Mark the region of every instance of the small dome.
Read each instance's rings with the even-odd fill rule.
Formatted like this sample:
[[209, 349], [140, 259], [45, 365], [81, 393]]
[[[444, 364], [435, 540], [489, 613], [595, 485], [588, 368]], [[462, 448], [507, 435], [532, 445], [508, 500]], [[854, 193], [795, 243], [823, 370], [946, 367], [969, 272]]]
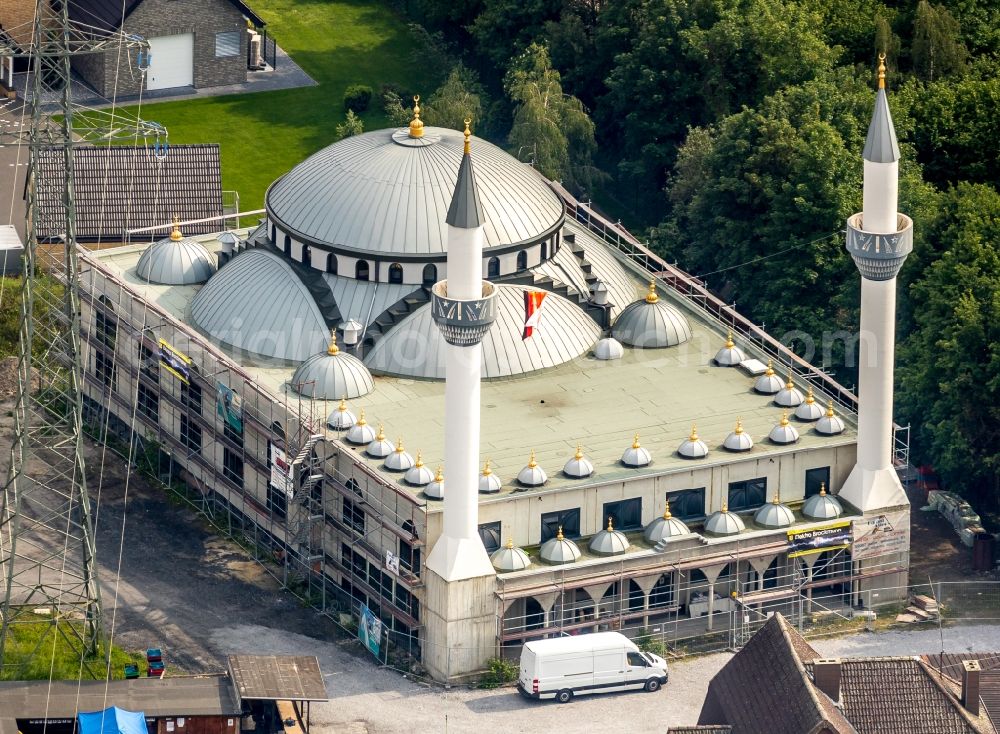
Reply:
[[589, 544], [590, 551], [598, 555], [606, 556], [624, 553], [628, 548], [630, 544], [625, 534], [613, 528], [612, 518], [609, 517], [607, 528], [594, 535]]
[[738, 534], [745, 529], [745, 525], [742, 519], [736, 514], [728, 511], [728, 506], [723, 504], [722, 509], [711, 514], [707, 519], [704, 526], [705, 533], [721, 536]]
[[413, 486], [424, 486], [429, 484], [435, 480], [434, 475], [428, 467], [422, 462], [422, 458], [420, 452], [418, 452], [414, 464], [404, 473], [404, 481]]
[[346, 434], [346, 441], [355, 445], [366, 445], [375, 440], [376, 433], [366, 421], [364, 411], [362, 408], [359, 418]]
[[706, 443], [698, 437], [696, 427], [693, 423], [691, 432], [688, 438], [679, 445], [678, 450], [678, 454], [684, 458], [697, 459], [706, 457], [708, 453], [708, 447]]
[[778, 492], [777, 491], [771, 501], [765, 504], [758, 509], [754, 516], [754, 522], [759, 526], [766, 528], [779, 528], [791, 526], [795, 521], [794, 513], [785, 505], [780, 502], [780, 498]]
[[168, 237], [158, 241], [146, 249], [140, 257], [136, 267], [136, 275], [143, 280], [153, 283], [168, 285], [187, 285], [207, 282], [217, 269], [216, 259], [202, 244], [181, 234], [177, 219], [175, 216], [173, 230]]
[[327, 425], [331, 430], [340, 431], [345, 431], [350, 429], [356, 424], [357, 420], [356, 416], [347, 408], [346, 399], [342, 398], [337, 408], [329, 416], [327, 420]]
[[377, 432], [369, 444], [366, 449], [367, 454], [374, 458], [386, 458], [395, 450], [391, 443], [387, 441], [385, 437], [383, 425], [379, 424]]
[[622, 456], [621, 461], [624, 465], [631, 467], [642, 467], [651, 463], [651, 455], [649, 451], [642, 447], [639, 442], [639, 433], [634, 435], [634, 440], [630, 448], [626, 449]]
[[810, 422], [818, 420], [823, 416], [823, 410], [816, 401], [811, 386], [809, 386], [806, 395], [805, 400], [797, 406], [794, 412], [795, 417], [800, 420]]
[[789, 372], [786, 384], [774, 397], [775, 404], [782, 407], [793, 407], [797, 406], [803, 402], [803, 395], [795, 386], [793, 381], [791, 372]]
[[397, 444], [391, 453], [385, 457], [384, 468], [396, 472], [406, 472], [415, 466], [415, 462], [412, 456], [404, 450], [402, 439], [397, 439]]
[[593, 351], [594, 357], [599, 360], [612, 360], [621, 359], [624, 353], [624, 349], [621, 343], [613, 337], [606, 337], [599, 340], [595, 345]]
[[556, 536], [546, 541], [541, 546], [539, 553], [541, 560], [546, 563], [555, 565], [575, 562], [581, 555], [579, 548], [572, 540], [567, 539], [563, 536], [562, 527], [559, 528]]
[[502, 486], [502, 482], [498, 476], [492, 472], [490, 459], [487, 457], [479, 481], [478, 490], [480, 493], [489, 494], [499, 492]]
[[532, 450], [530, 456], [528, 464], [520, 471], [517, 477], [517, 481], [522, 485], [528, 487], [535, 487], [544, 485], [547, 481], [547, 475], [543, 469], [536, 462], [534, 449]]
[[612, 336], [624, 344], [644, 348], [659, 348], [673, 346], [684, 342], [691, 338], [691, 330], [687, 319], [674, 307], [659, 299], [654, 280], [649, 283], [649, 291], [645, 299], [632, 303], [621, 312], [615, 321], [612, 330]]
[[764, 374], [760, 375], [755, 382], [754, 387], [755, 391], [762, 394], [772, 395], [777, 393], [782, 389], [783, 384], [773, 369], [773, 360], [769, 359], [767, 368]]
[[594, 471], [593, 465], [583, 454], [582, 447], [578, 444], [574, 456], [567, 461], [563, 468], [563, 472], [567, 477], [574, 478], [585, 478], [590, 476]]
[[424, 487], [424, 494], [429, 498], [439, 500], [443, 499], [445, 490], [444, 485], [443, 467], [439, 466], [432, 481]]
[[296, 392], [307, 397], [332, 400], [344, 397], [351, 399], [363, 396], [374, 390], [374, 381], [367, 367], [356, 357], [340, 350], [336, 342], [336, 331], [332, 331], [330, 343], [326, 352], [312, 356], [300, 365], [291, 378], [291, 385]]
[[753, 446], [753, 442], [752, 437], [743, 429], [742, 420], [738, 418], [733, 432], [730, 433], [723, 442], [723, 447], [729, 451], [738, 452], [749, 451]]
[[783, 411], [780, 422], [773, 427], [769, 433], [768, 437], [773, 443], [780, 444], [788, 444], [795, 443], [799, 438], [799, 434], [797, 428], [789, 422], [787, 411]]
[[802, 508], [802, 513], [811, 519], [820, 520], [836, 519], [842, 514], [843, 510], [842, 506], [838, 499], [826, 492], [825, 483], [821, 483], [820, 492], [808, 498], [805, 502]]
[[834, 413], [833, 400], [830, 400], [825, 414], [817, 422], [815, 428], [816, 432], [825, 435], [834, 435], [842, 433], [845, 429], [844, 420]]
[[657, 518], [647, 526], [644, 532], [644, 536], [647, 542], [655, 544], [667, 539], [690, 534], [690, 530], [682, 520], [671, 516], [668, 499], [666, 508], [662, 517]]
[[519, 571], [527, 569], [530, 565], [530, 560], [528, 556], [521, 548], [514, 546], [513, 541], [508, 539], [507, 545], [497, 550], [489, 557], [492, 564], [497, 571], [502, 573]]
[[738, 347], [735, 344], [732, 337], [732, 330], [730, 329], [727, 334], [727, 338], [725, 344], [717, 353], [714, 360], [717, 365], [723, 367], [735, 367], [740, 365], [746, 358], [745, 353]]

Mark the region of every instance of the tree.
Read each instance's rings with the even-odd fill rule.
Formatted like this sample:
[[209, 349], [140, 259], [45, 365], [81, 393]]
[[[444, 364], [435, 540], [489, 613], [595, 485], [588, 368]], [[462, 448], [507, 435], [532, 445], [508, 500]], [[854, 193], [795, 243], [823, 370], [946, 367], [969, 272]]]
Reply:
[[524, 53], [515, 58], [505, 79], [505, 88], [514, 105], [513, 124], [509, 137], [512, 152], [523, 160], [530, 157], [538, 169], [547, 177], [561, 180], [572, 190], [590, 189], [599, 174], [592, 161], [596, 146], [593, 123], [579, 99], [563, 94], [559, 72], [553, 69], [546, 48], [537, 44], [531, 44]]
[[401, 96], [394, 89], [386, 89], [383, 93], [383, 110], [389, 120], [391, 125], [395, 127], [406, 127], [413, 116], [412, 113], [412, 108], [404, 107]]
[[945, 6], [935, 6], [926, 0], [922, 0], [917, 4], [913, 38], [911, 46], [911, 54], [915, 71], [925, 80], [932, 81], [938, 77], [961, 71], [965, 63], [967, 52], [962, 42], [958, 23]]
[[344, 122], [336, 126], [337, 139], [340, 140], [352, 136], [361, 134], [363, 131], [363, 121], [355, 114], [353, 110], [349, 110], [346, 114]]
[[914, 327], [901, 346], [898, 359], [899, 411], [914, 428], [915, 449], [935, 466], [950, 486], [973, 499], [987, 499], [995, 508], [1000, 494], [1000, 249], [1000, 194], [989, 186], [962, 183], [945, 195], [939, 220], [934, 225], [945, 249], [940, 258], [927, 266], [922, 275], [911, 287], [913, 300], [921, 303], [914, 313]]
[[427, 124], [459, 130], [464, 130], [464, 119], [471, 119], [478, 130], [488, 124], [484, 117], [484, 100], [486, 94], [475, 72], [460, 63], [453, 68], [444, 82], [432, 93], [423, 109], [423, 118]]

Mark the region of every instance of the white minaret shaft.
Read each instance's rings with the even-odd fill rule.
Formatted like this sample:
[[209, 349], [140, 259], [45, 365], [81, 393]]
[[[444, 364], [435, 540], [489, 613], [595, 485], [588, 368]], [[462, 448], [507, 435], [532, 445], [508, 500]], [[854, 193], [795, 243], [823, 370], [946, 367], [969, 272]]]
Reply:
[[478, 468], [480, 437], [481, 340], [492, 323], [493, 305], [492, 286], [482, 280], [482, 253], [485, 239], [482, 210], [478, 197], [469, 146], [469, 131], [467, 125], [465, 150], [448, 216], [447, 281], [435, 285], [432, 300], [433, 315], [446, 340], [445, 435], [446, 484], [442, 533], [428, 556], [427, 566], [447, 582], [494, 574], [494, 570], [478, 533]]
[[892, 464], [893, 434], [893, 394], [896, 275], [912, 245], [912, 222], [897, 213], [899, 151], [884, 88], [884, 57], [880, 57], [879, 88], [864, 151], [863, 212], [848, 219], [848, 249], [862, 273], [859, 366], [858, 444], [856, 464], [839, 494], [863, 511], [907, 504], [907, 499]]

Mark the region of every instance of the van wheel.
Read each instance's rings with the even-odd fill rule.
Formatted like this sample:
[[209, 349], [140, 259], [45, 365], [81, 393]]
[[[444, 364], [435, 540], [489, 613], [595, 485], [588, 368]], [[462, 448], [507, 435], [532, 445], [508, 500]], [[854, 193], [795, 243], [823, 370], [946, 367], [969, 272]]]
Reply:
[[647, 692], [655, 692], [660, 689], [661, 685], [658, 679], [655, 678], [651, 678], [646, 681], [644, 688]]
[[569, 690], [565, 689], [557, 692], [555, 698], [558, 703], [564, 704], [570, 702], [573, 697], [573, 693]]

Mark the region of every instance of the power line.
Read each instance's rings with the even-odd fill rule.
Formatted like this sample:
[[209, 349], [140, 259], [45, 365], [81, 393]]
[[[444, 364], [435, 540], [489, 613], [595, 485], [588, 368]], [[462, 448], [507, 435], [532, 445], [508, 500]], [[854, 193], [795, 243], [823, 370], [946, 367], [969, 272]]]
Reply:
[[810, 241], [790, 246], [782, 250], [755, 258], [738, 264], [694, 276], [701, 280], [709, 276], [754, 264], [789, 252], [795, 250], [810, 246], [843, 235], [843, 230], [837, 231]]

